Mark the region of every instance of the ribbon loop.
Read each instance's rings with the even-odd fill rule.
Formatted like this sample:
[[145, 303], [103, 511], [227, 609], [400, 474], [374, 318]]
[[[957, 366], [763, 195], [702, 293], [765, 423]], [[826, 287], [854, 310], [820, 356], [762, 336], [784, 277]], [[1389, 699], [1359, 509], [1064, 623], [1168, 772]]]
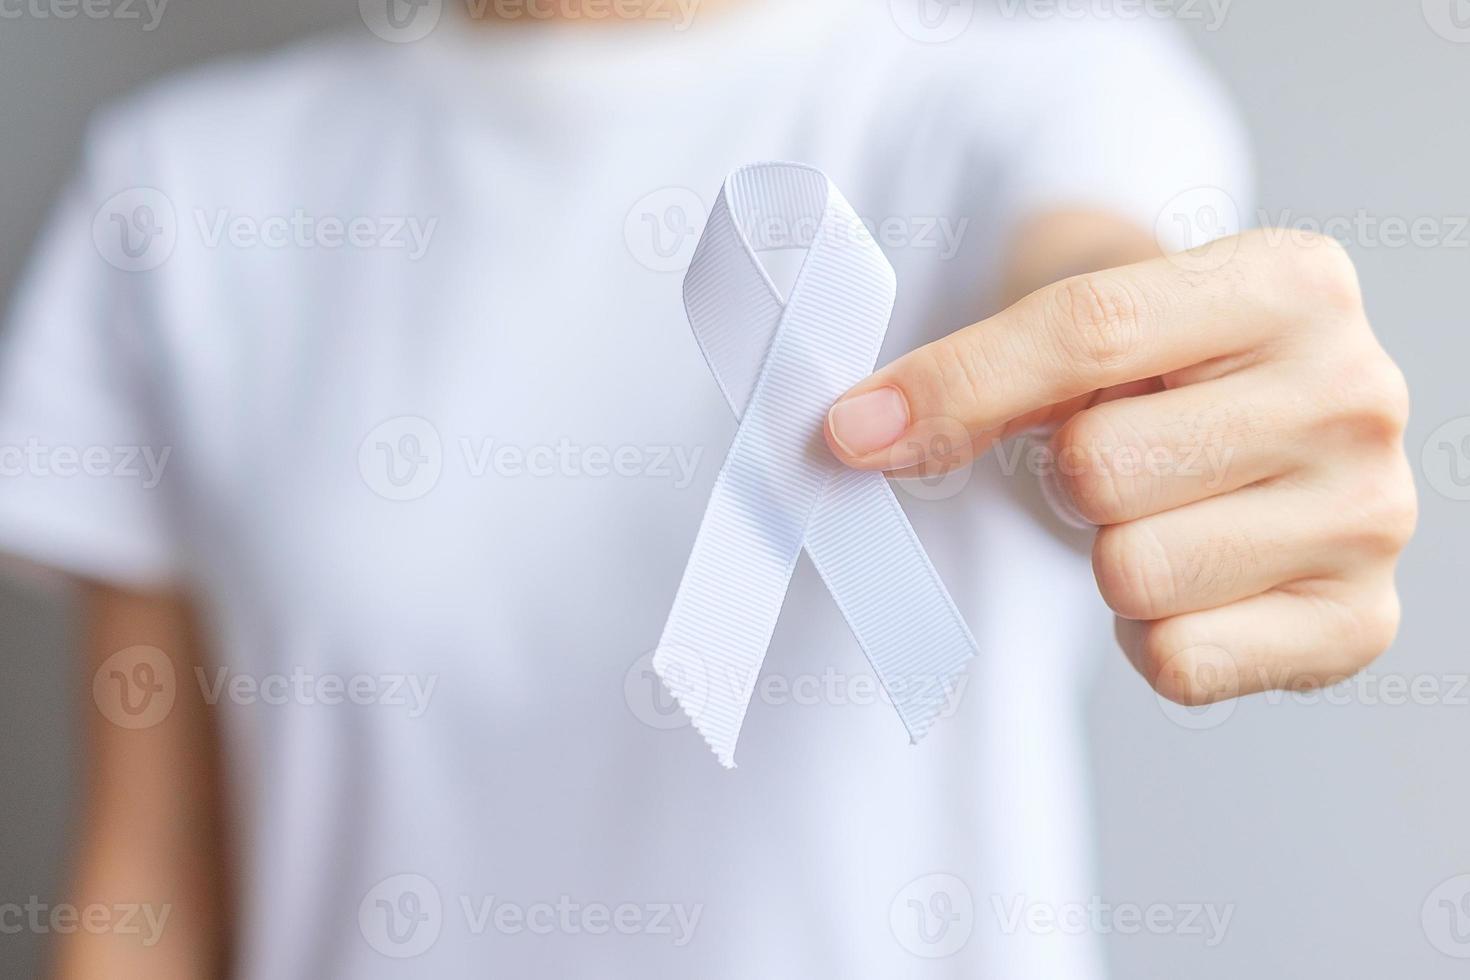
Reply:
[[[822, 172], [803, 165], [768, 162], [739, 168], [726, 179], [694, 254], [683, 286], [687, 314], [706, 360], [740, 425], [713, 490], [652, 665], [724, 765], [733, 768], [735, 744], [799, 553], [804, 545], [915, 743], [927, 732], [954, 677], [976, 650], [974, 641], [881, 473], [850, 471], [832, 458], [820, 435], [826, 412], [835, 400], [874, 369], [896, 295], [893, 270], [845, 199]], [[756, 253], [777, 248], [808, 249], [789, 296], [784, 301]]]

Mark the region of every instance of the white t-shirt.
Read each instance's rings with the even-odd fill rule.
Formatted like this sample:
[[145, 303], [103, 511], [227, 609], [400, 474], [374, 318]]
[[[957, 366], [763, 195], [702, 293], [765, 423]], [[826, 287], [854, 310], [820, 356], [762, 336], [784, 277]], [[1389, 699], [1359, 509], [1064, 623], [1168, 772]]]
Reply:
[[1243, 145], [1219, 89], [1167, 27], [1149, 23], [980, 18], [947, 43], [924, 43], [883, 5], [749, 2], [670, 26], [468, 28], [446, 18], [421, 42], [389, 45], [366, 32], [172, 79], [96, 119], [81, 174], [53, 219], [12, 314], [0, 381], [0, 548], [88, 576], [134, 584], [182, 583], [199, 597], [212, 656], [202, 676], [140, 650], [121, 651], [97, 689], [98, 709], [120, 725], [148, 724], [175, 695], [218, 699], [244, 877], [233, 922], [246, 980], [340, 977], [1089, 978], [1100, 975], [1100, 940], [1071, 924], [1035, 929], [1029, 910], [1086, 902], [1094, 893], [1080, 697], [1111, 635], [1087, 565], [1085, 535], [1067, 530], [1042, 504], [1025, 458], [994, 455], [943, 485], [898, 491], [918, 534], [973, 630], [981, 652], [926, 742], [912, 747], [813, 568], [799, 564], [742, 734], [739, 770], [724, 771], [651, 678], [647, 667], [735, 423], [684, 321], [679, 283], [701, 221], [727, 170], [760, 159], [797, 159], [824, 169], [875, 230], [900, 284], [882, 361], [991, 312], [1008, 230], [1029, 211], [1071, 204], [1111, 208], [1151, 230], [1170, 199], [1203, 186], [1245, 195]]

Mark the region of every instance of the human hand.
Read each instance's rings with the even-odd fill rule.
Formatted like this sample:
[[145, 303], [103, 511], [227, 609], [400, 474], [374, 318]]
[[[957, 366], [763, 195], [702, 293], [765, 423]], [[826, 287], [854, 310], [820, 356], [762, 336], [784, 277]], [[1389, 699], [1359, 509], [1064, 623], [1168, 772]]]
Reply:
[[[1101, 595], [1118, 616], [1118, 639], [1134, 665], [1161, 695], [1184, 704], [1201, 704], [1267, 689], [1326, 684], [1359, 670], [1390, 645], [1401, 617], [1393, 570], [1417, 520], [1414, 484], [1401, 443], [1409, 401], [1403, 376], [1373, 336], [1351, 261], [1337, 242], [1323, 237], [1253, 232], [1170, 257], [1071, 278], [1039, 290], [1002, 312], [907, 354], [854, 387], [830, 410], [825, 435], [835, 455], [849, 466], [915, 476], [959, 465], [999, 441], [1035, 428], [1054, 428], [1051, 496], [1098, 529], [1091, 559]], [[1229, 463], [1220, 473], [1182, 465], [1187, 458], [1206, 454]], [[962, 451], [937, 460], [935, 449], [957, 437]]]

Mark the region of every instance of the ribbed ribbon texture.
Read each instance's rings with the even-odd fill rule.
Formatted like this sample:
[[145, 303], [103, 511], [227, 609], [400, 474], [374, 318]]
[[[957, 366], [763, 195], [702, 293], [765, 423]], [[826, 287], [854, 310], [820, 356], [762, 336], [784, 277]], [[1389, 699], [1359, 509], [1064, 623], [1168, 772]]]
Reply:
[[[846, 200], [822, 172], [800, 164], [764, 163], [745, 166], [728, 175], [699, 242], [683, 285], [688, 319], [714, 376], [741, 424], [714, 487], [653, 662], [655, 670], [725, 767], [733, 767], [736, 743], [796, 561], [804, 545], [915, 743], [926, 734], [956, 677], [975, 652], [975, 643], [882, 473], [851, 471], [834, 460], [820, 433], [828, 410], [836, 399], [873, 370], [896, 295], [893, 270]], [[806, 248], [795, 283], [785, 301], [758, 258], [759, 251]]]

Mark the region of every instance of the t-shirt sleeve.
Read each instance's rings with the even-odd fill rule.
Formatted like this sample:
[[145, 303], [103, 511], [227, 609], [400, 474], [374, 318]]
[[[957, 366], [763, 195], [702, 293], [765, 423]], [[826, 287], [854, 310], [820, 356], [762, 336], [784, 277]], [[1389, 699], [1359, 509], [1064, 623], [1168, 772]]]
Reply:
[[0, 340], [0, 551], [78, 575], [135, 586], [163, 585], [176, 579], [178, 550], [171, 518], [175, 487], [173, 446], [159, 407], [159, 363], [150, 352], [148, 302], [151, 235], [158, 235], [165, 216], [150, 210], [148, 189], [110, 185], [127, 181], [107, 178], [102, 153], [89, 152], [81, 171], [53, 210], [14, 297]]
[[1046, 64], [1031, 75], [1038, 81], [1008, 160], [1005, 197], [1012, 221], [1040, 211], [1068, 208], [1103, 209], [1127, 218], [1155, 236], [1167, 251], [1198, 245], [1248, 226], [1254, 191], [1248, 139], [1225, 89], [1179, 29], [1168, 23], [1111, 21], [1078, 23], [1058, 31], [1057, 43], [1046, 46]]

